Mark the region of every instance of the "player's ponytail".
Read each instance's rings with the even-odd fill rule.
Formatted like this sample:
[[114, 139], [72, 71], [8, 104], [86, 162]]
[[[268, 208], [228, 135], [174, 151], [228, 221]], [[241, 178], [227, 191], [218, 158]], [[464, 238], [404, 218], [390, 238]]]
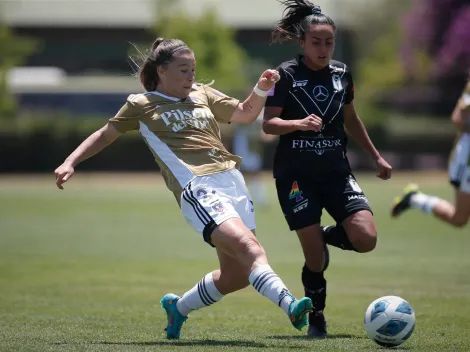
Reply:
[[159, 79], [157, 69], [158, 66], [169, 64], [177, 52], [192, 52], [192, 50], [182, 41], [178, 39], [173, 39], [157, 38], [152, 45], [150, 49], [143, 53], [135, 46], [138, 52], [137, 62], [131, 58], [132, 61], [137, 68], [137, 72], [140, 80], [146, 91], [154, 91], [159, 83]]
[[336, 29], [335, 24], [331, 18], [321, 12], [321, 8], [307, 0], [279, 0], [285, 7], [282, 19], [278, 23], [275, 30], [273, 32], [273, 42], [282, 42], [293, 38], [300, 39], [305, 39], [305, 33], [308, 29], [310, 25], [331, 25], [335, 31]]
[[151, 50], [154, 51], [158, 48], [158, 47], [165, 39], [161, 37], [159, 38], [157, 38], [152, 45]]

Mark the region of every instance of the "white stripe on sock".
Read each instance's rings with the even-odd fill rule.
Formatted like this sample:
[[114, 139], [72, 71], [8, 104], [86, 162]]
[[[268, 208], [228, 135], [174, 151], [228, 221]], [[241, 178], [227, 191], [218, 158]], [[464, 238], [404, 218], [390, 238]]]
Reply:
[[223, 296], [217, 289], [213, 279], [212, 272], [210, 272], [202, 279], [191, 289], [184, 294], [177, 302], [177, 308], [180, 313], [184, 316], [188, 316], [190, 312], [206, 307], [215, 303], [221, 300]]
[[261, 265], [251, 272], [249, 277], [249, 281], [258, 292], [269, 299], [274, 303], [279, 306], [288, 314], [289, 305], [294, 299], [282, 281], [269, 265]]

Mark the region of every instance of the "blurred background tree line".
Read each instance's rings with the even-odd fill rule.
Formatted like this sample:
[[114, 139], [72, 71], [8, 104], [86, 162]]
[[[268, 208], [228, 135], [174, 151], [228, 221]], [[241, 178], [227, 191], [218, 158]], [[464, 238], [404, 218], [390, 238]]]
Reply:
[[17, 111], [17, 107], [14, 98], [8, 89], [7, 82], [7, 76], [9, 71], [16, 66], [22, 65], [30, 54], [33, 53], [36, 48], [36, 42], [29, 38], [20, 37], [13, 34], [11, 30], [6, 25], [1, 23], [1, 11], [0, 14], [0, 95], [0, 118], [10, 118], [14, 117]]
[[[432, 139], [435, 149], [441, 151], [447, 147], [454, 132], [447, 119], [464, 85], [470, 64], [470, 46], [463, 43], [470, 43], [470, 6], [466, 0], [406, 0], [398, 1], [378, 0], [362, 6], [352, 6], [352, 17], [357, 18], [351, 35], [339, 34], [339, 54], [352, 69], [356, 84], [356, 102], [357, 108], [379, 146], [391, 150], [412, 146], [416, 152], [425, 152], [427, 147], [423, 144], [417, 147], [416, 140]], [[218, 89], [241, 98], [247, 93], [263, 70], [281, 62], [274, 62], [272, 57], [255, 57], [239, 44], [236, 31], [225, 24], [213, 8], [208, 8], [196, 16], [186, 11], [179, 1], [162, 0], [157, 2], [154, 26], [149, 29], [149, 38], [157, 36], [179, 38], [185, 41], [196, 52], [198, 80], [205, 83], [215, 80], [215, 85]], [[41, 41], [17, 35], [6, 26], [0, 24], [0, 131], [4, 136], [21, 133], [35, 134], [29, 130], [41, 130], [42, 141], [49, 139], [69, 150], [66, 141], [79, 139], [103, 123], [103, 119], [95, 116], [83, 116], [79, 119], [71, 118], [63, 111], [24, 111], [16, 104], [14, 95], [8, 92], [7, 75], [10, 69], [28, 62], [28, 57], [41, 47]], [[286, 46], [272, 45], [270, 49], [282, 54], [283, 60], [290, 59], [298, 50], [296, 43]], [[140, 47], [146, 47], [151, 43], [135, 43]], [[45, 137], [53, 129], [54, 138]], [[131, 50], [127, 53], [132, 56], [136, 53]]]

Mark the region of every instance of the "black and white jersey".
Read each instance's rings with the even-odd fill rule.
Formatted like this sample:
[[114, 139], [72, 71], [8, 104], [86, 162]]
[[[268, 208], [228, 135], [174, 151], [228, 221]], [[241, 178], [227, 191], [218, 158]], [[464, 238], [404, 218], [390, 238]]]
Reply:
[[313, 113], [324, 120], [321, 132], [305, 131], [297, 131], [280, 136], [274, 160], [274, 176], [279, 177], [287, 173], [301, 171], [320, 178], [339, 173], [349, 173], [350, 169], [346, 154], [347, 136], [344, 129], [344, 105], [352, 102], [354, 98], [354, 87], [352, 77], [346, 65], [340, 62], [332, 60], [324, 69], [317, 71], [310, 70], [303, 62], [301, 55], [294, 59], [283, 63], [277, 68], [280, 74], [281, 79], [270, 92], [266, 103], [266, 107], [282, 107], [283, 111], [280, 117], [285, 120], [293, 120], [302, 119]]

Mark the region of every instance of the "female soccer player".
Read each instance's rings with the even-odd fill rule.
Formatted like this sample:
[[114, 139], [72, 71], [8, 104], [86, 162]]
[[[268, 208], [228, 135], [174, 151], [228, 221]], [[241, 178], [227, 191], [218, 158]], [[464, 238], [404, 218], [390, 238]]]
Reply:
[[467, 223], [470, 217], [470, 75], [469, 81], [454, 109], [451, 120], [454, 125], [459, 131], [459, 135], [457, 141], [451, 154], [449, 166], [449, 177], [451, 184], [456, 188], [455, 197], [455, 205], [448, 202], [437, 197], [428, 195], [419, 191], [418, 185], [414, 184], [408, 185], [405, 189], [403, 195], [395, 199], [392, 208], [392, 217], [397, 217], [411, 207], [417, 208], [428, 214], [432, 213], [440, 219], [456, 227], [464, 227]]
[[[391, 167], [380, 155], [372, 143], [362, 122], [354, 108], [354, 86], [350, 71], [344, 63], [332, 60], [334, 50], [336, 27], [331, 18], [323, 14], [319, 7], [306, 0], [286, 0], [281, 2], [287, 7], [274, 33], [274, 41], [281, 41], [292, 38], [298, 39], [304, 54], [279, 65], [280, 80], [271, 91], [266, 103], [264, 122], [264, 131], [269, 134], [281, 135], [274, 161], [274, 174], [279, 201], [290, 229], [296, 231], [306, 260], [301, 275], [306, 295], [314, 301], [314, 310], [309, 316], [308, 337], [326, 337], [326, 322], [323, 314], [326, 298], [326, 283], [324, 272], [328, 264], [329, 255], [325, 243], [346, 250], [351, 250], [363, 253], [375, 249], [377, 239], [376, 228], [369, 202], [353, 176], [346, 154], [347, 138], [344, 125], [350, 134], [376, 162], [379, 177], [385, 180], [391, 177]], [[320, 222], [323, 208], [336, 220], [336, 226], [321, 227]]]
[[124, 132], [138, 129], [153, 154], [162, 172], [167, 187], [173, 192], [187, 222], [198, 232], [207, 243], [216, 248], [221, 268], [208, 274], [181, 297], [169, 293], [162, 298], [161, 303], [167, 314], [166, 338], [175, 339], [180, 337], [181, 328], [190, 312], [208, 306], [221, 300], [224, 295], [245, 288], [251, 283], [257, 291], [282, 308], [288, 316], [293, 326], [299, 330], [308, 323], [306, 315], [312, 308], [312, 301], [308, 298], [296, 300], [275, 272], [270, 267], [263, 248], [255, 237], [255, 218], [250, 196], [242, 176], [238, 169], [241, 159], [226, 150], [221, 141], [218, 122], [251, 123], [257, 118], [264, 105], [268, 91], [280, 77], [276, 70], [268, 70], [264, 72], [248, 98], [242, 103], [221, 93], [210, 87], [195, 83], [195, 59], [193, 51], [181, 40], [159, 38], [154, 43], [140, 70], [140, 79], [147, 93], [129, 96], [126, 103], [108, 123], [85, 140], [55, 171], [57, 186], [63, 190], [63, 183], [70, 179], [77, 164], [94, 155], [113, 142]]

